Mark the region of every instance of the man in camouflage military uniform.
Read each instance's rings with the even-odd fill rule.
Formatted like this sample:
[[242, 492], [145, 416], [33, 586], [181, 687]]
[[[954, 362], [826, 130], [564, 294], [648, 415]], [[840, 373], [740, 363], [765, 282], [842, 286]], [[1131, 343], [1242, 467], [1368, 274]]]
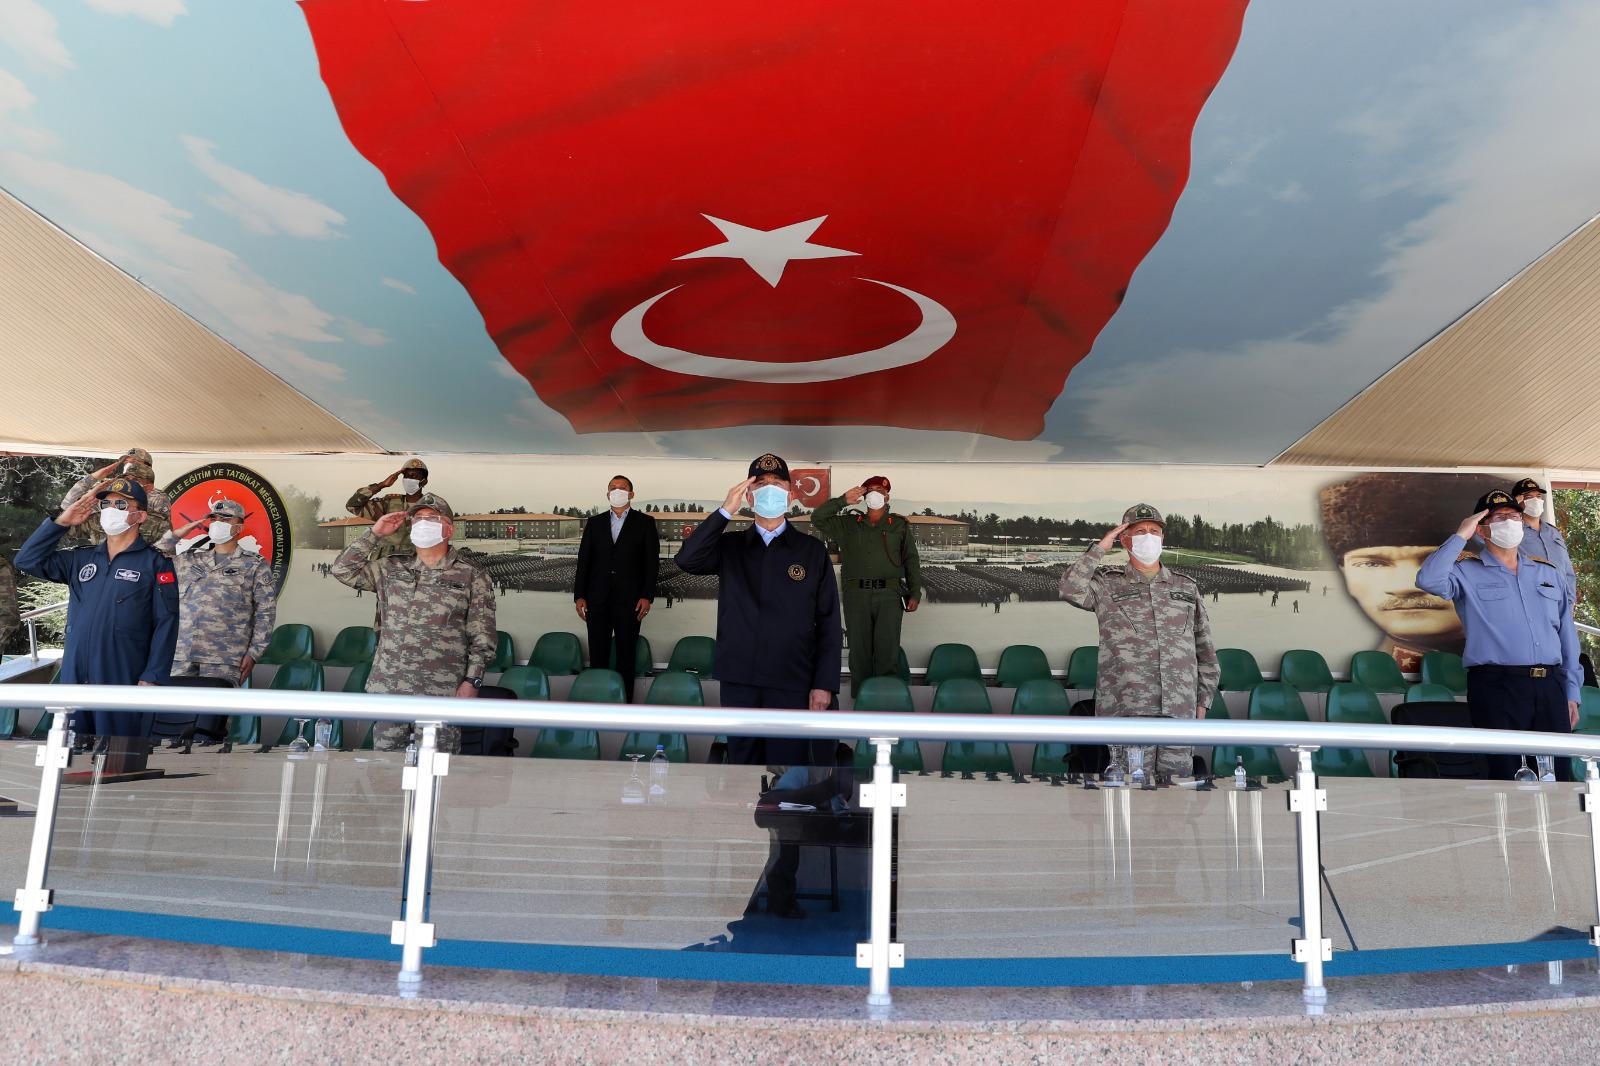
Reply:
[[[214, 500], [208, 513], [164, 534], [154, 547], [173, 559], [180, 585], [180, 625], [171, 672], [173, 676], [221, 678], [235, 685], [243, 684], [268, 645], [275, 621], [276, 593], [270, 563], [257, 553], [243, 548], [238, 543], [245, 516], [244, 507], [233, 500]], [[197, 722], [197, 730], [221, 738], [222, 716], [202, 716]], [[180, 547], [180, 539], [205, 523], [205, 535], [191, 546]]]
[[15, 570], [9, 559], [0, 556], [0, 650], [7, 645], [15, 632], [21, 625]]
[[[444, 499], [429, 493], [404, 511], [387, 513], [337, 557], [331, 572], [340, 582], [355, 589], [375, 592], [385, 621], [366, 688], [368, 692], [411, 695], [477, 697], [485, 671], [494, 658], [497, 635], [495, 593], [490, 574], [448, 545], [453, 528], [453, 511]], [[411, 723], [379, 722], [374, 733], [375, 750], [404, 750], [411, 740]], [[380, 538], [393, 535], [407, 525], [414, 554], [377, 555]], [[459, 751], [460, 729], [447, 725], [439, 732], [440, 751]]]
[[[87, 494], [100, 488], [110, 478], [125, 476], [139, 483], [145, 491], [147, 502], [146, 517], [139, 534], [152, 545], [170, 528], [171, 503], [166, 494], [154, 486], [153, 458], [144, 448], [132, 447], [111, 463], [80, 478], [65, 494], [59, 506], [65, 511]], [[68, 535], [97, 545], [107, 539], [104, 533], [95, 523], [84, 523]]]
[[[376, 522], [386, 514], [405, 512], [420, 501], [428, 481], [428, 469], [420, 458], [412, 458], [405, 461], [401, 468], [382, 481], [358, 488], [346, 503], [346, 510], [352, 515]], [[378, 538], [372, 558], [379, 559], [395, 554], [413, 554], [413, 549], [403, 524], [389, 535]], [[398, 479], [401, 483], [402, 492], [377, 496], [380, 491], [393, 485]]]
[[[1147, 504], [1138, 504], [1125, 511], [1123, 520], [1062, 575], [1059, 595], [1073, 605], [1096, 613], [1100, 635], [1096, 715], [1201, 718], [1216, 692], [1220, 672], [1206, 611], [1196, 582], [1159, 564], [1164, 521], [1159, 511]], [[1169, 778], [1192, 774], [1192, 747], [1143, 747], [1145, 770]], [[1126, 564], [1102, 565], [1103, 557], [1115, 542], [1130, 553]], [[1111, 770], [1127, 772], [1127, 747], [1111, 746]]]
[[[816, 508], [812, 516], [812, 530], [839, 546], [842, 567], [843, 609], [849, 647], [849, 665], [852, 693], [858, 695], [863, 682], [870, 677], [896, 675], [903, 613], [917, 610], [922, 594], [920, 563], [914, 536], [905, 517], [889, 513], [890, 481], [877, 475]], [[843, 510], [866, 499], [866, 513]]]

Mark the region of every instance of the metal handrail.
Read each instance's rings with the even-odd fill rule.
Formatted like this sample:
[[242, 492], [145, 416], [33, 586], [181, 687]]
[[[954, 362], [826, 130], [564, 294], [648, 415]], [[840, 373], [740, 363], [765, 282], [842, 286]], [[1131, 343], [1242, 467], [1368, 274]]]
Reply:
[[1575, 627], [1578, 631], [1592, 635], [1600, 636], [1600, 627], [1594, 626], [1580, 622], [1575, 622]]
[[20, 619], [27, 627], [30, 648], [29, 657], [36, 662], [39, 658], [38, 650], [36, 620], [40, 617], [68, 607], [69, 600], [59, 602], [25, 612], [20, 615]]
[[67, 607], [69, 601], [60, 601], [60, 602], [31, 610], [21, 614], [20, 619], [25, 622]]
[[336, 718], [377, 721], [419, 721], [517, 727], [669, 732], [703, 735], [779, 736], [803, 738], [878, 737], [936, 741], [961, 740], [1191, 746], [1241, 745], [1354, 748], [1600, 757], [1600, 736], [1447, 727], [1254, 720], [1175, 719], [1160, 717], [1088, 717], [780, 710], [476, 699], [468, 703], [456, 698], [244, 689], [17, 684], [4, 686], [5, 705], [23, 708], [59, 708]]

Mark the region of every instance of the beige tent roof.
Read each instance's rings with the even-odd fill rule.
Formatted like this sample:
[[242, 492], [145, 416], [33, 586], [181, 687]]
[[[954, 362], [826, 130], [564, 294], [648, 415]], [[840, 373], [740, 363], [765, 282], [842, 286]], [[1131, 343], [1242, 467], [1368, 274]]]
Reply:
[[1600, 335], [1600, 220], [1587, 223], [1313, 429], [1274, 461], [1285, 465], [1544, 468], [1574, 470], [1600, 470]]
[[[57, 452], [65, 440], [89, 454], [119, 454], [132, 440], [153, 451], [374, 452], [381, 448], [169, 303], [0, 189], [0, 365], [6, 372], [6, 402], [0, 406], [0, 447], [23, 451], [33, 446]], [[130, 383], [113, 417], [107, 417], [105, 387], [120, 381]]]

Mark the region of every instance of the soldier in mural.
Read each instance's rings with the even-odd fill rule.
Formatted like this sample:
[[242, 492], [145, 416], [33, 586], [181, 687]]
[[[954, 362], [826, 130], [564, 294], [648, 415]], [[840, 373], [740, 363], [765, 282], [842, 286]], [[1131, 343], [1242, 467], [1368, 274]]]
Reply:
[[[410, 695], [477, 697], [485, 671], [494, 658], [497, 638], [495, 589], [488, 573], [450, 545], [455, 515], [447, 501], [427, 492], [408, 509], [385, 514], [338, 556], [331, 573], [342, 583], [357, 590], [375, 592], [385, 621], [366, 687], [368, 692]], [[374, 732], [375, 750], [404, 750], [410, 742], [412, 724], [403, 722], [378, 722]], [[380, 540], [404, 531], [415, 553], [378, 556]], [[437, 734], [440, 751], [459, 752], [460, 728], [446, 725]]]
[[[1161, 565], [1165, 519], [1155, 507], [1142, 503], [1129, 507], [1118, 524], [1062, 574], [1059, 591], [1062, 599], [1096, 615], [1099, 628], [1099, 658], [1095, 715], [1202, 718], [1215, 693], [1221, 672], [1198, 583]], [[1142, 747], [1145, 769], [1167, 778], [1192, 774], [1191, 747]], [[1112, 746], [1110, 771], [1128, 772], [1128, 746]], [[1104, 555], [1116, 543], [1130, 553], [1127, 563], [1103, 565]]]
[[1452, 601], [1423, 591], [1416, 586], [1417, 570], [1457, 521], [1461, 498], [1489, 487], [1484, 476], [1384, 472], [1364, 474], [1322, 488], [1320, 495], [1323, 531], [1328, 548], [1344, 580], [1346, 591], [1383, 635], [1377, 648], [1394, 656], [1403, 671], [1418, 672], [1423, 654], [1435, 650], [1460, 653], [1464, 644], [1464, 632]]
[[[384, 480], [358, 488], [344, 505], [349, 514], [376, 522], [386, 514], [406, 511], [418, 503], [428, 483], [429, 475], [426, 465], [420, 458], [412, 458], [405, 461], [400, 469], [388, 475]], [[403, 528], [398, 528], [389, 535], [378, 538], [372, 557], [380, 559], [393, 554], [411, 554], [413, 548]], [[376, 494], [393, 485], [400, 481], [401, 492], [382, 495]]]

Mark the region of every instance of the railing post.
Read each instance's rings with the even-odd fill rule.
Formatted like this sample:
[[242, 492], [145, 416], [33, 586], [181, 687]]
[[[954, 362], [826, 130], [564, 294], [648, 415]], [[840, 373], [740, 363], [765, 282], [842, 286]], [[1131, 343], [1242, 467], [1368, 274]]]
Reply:
[[894, 782], [890, 755], [897, 738], [872, 737], [870, 741], [876, 749], [872, 783], [861, 785], [861, 805], [872, 811], [871, 846], [870, 941], [857, 945], [857, 967], [870, 969], [868, 1007], [887, 1008], [891, 1003], [889, 969], [904, 967], [904, 945], [891, 942], [891, 920], [893, 833], [894, 810], [906, 804], [906, 785]]
[[1301, 912], [1301, 938], [1292, 941], [1293, 960], [1304, 965], [1303, 999], [1309, 1004], [1321, 1004], [1327, 1000], [1323, 979], [1323, 964], [1331, 959], [1331, 940], [1322, 937], [1321, 861], [1318, 815], [1327, 808], [1326, 790], [1317, 788], [1311, 759], [1316, 746], [1296, 746], [1297, 768], [1294, 787], [1289, 793], [1289, 810], [1298, 816], [1298, 847]]
[[449, 754], [437, 752], [438, 722], [419, 722], [416, 727], [421, 733], [416, 765], [403, 768], [402, 788], [412, 793], [404, 918], [391, 923], [391, 942], [403, 947], [401, 970], [397, 979], [402, 983], [413, 984], [421, 980], [421, 949], [436, 945], [434, 925], [427, 921], [427, 890], [431, 867], [431, 849], [437, 779], [448, 774]]
[[38, 660], [38, 648], [37, 639], [36, 620], [30, 617], [26, 622], [29, 639], [30, 651], [30, 659], [37, 663]]
[[68, 728], [70, 710], [66, 708], [46, 708], [44, 713], [54, 715], [45, 744], [36, 751], [36, 765], [42, 768], [36, 814], [24, 886], [16, 891], [13, 905], [18, 914], [18, 930], [12, 941], [16, 946], [30, 946], [39, 943], [40, 916], [52, 907], [53, 891], [45, 887], [48, 870], [62, 774], [70, 762], [71, 734]]
[[[1580, 807], [1589, 816], [1591, 839], [1592, 863], [1595, 880], [1596, 917], [1600, 919], [1600, 760], [1594, 757], [1584, 757], [1586, 790], [1581, 793]], [[1591, 926], [1590, 943], [1600, 948], [1600, 924]]]

